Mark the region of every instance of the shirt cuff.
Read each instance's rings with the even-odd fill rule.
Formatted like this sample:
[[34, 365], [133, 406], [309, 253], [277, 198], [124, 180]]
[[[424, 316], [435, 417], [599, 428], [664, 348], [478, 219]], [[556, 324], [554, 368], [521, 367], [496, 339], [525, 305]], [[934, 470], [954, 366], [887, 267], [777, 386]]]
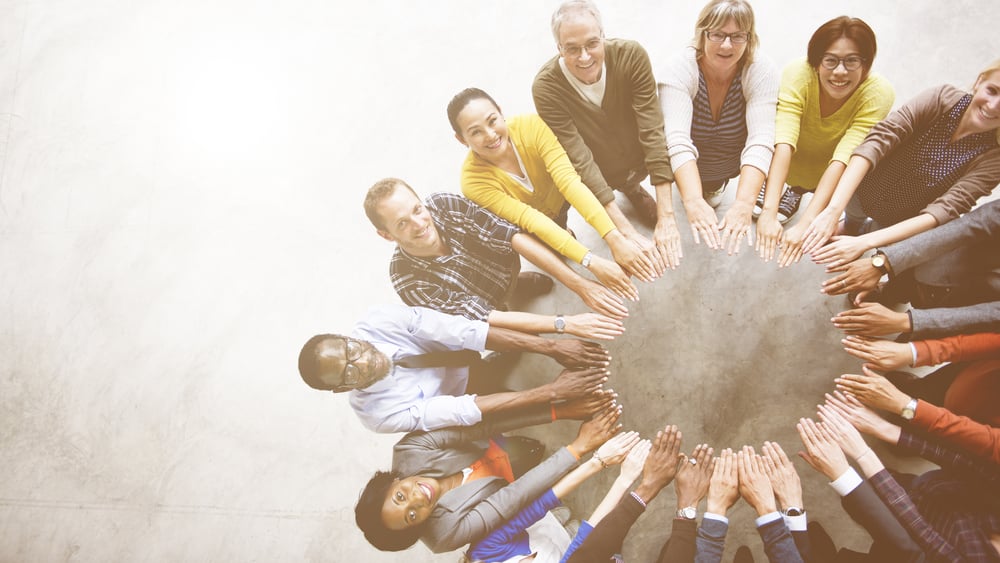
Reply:
[[727, 517], [722, 515], [715, 514], [710, 512], [705, 512], [703, 515], [703, 519], [706, 519], [718, 521], [724, 523], [728, 525], [729, 521]]
[[916, 347], [912, 341], [908, 343], [911, 351], [911, 355], [912, 359], [910, 365], [912, 367], [917, 365], [918, 354]]
[[782, 517], [781, 512], [776, 511], [757, 517], [755, 520], [755, 525], [759, 528], [771, 522], [781, 519]]
[[805, 511], [799, 516], [792, 516], [782, 515], [786, 525], [790, 531], [807, 531], [808, 522]]
[[839, 496], [844, 497], [862, 484], [863, 480], [859, 475], [854, 468], [849, 468], [839, 477], [830, 483], [830, 486], [837, 492]]

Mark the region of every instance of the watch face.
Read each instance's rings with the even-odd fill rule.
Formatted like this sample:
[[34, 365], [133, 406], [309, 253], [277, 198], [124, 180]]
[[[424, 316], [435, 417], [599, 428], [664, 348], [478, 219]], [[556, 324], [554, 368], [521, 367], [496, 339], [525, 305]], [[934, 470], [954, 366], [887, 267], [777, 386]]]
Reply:
[[788, 516], [800, 516], [804, 513], [801, 509], [793, 507], [786, 509], [785, 514]]
[[695, 519], [697, 515], [697, 510], [693, 507], [686, 507], [680, 510], [681, 516], [687, 519]]
[[912, 420], [915, 414], [913, 409], [908, 408], [904, 408], [901, 414], [902, 417], [907, 420]]
[[562, 318], [557, 318], [555, 321], [555, 328], [559, 331], [565, 330], [564, 329], [566, 324], [564, 319]]
[[872, 265], [877, 268], [882, 269], [885, 265], [885, 257], [881, 255], [876, 255], [872, 257]]

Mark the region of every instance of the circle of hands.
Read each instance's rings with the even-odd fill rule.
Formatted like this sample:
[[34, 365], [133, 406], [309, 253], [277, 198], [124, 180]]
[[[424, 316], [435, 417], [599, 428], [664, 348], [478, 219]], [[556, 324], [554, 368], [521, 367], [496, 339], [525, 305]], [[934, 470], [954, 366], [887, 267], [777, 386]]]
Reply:
[[[670, 483], [674, 483], [678, 509], [697, 506], [706, 499], [706, 511], [723, 517], [742, 498], [760, 516], [791, 507], [803, 509], [803, 495], [800, 477], [789, 457], [777, 442], [764, 441], [758, 452], [751, 444], [737, 449], [725, 448], [717, 453], [709, 444], [697, 444], [689, 454], [682, 451], [682, 432], [674, 425], [668, 425], [649, 439], [642, 439], [637, 431], [623, 431], [619, 419], [623, 410], [612, 390], [600, 393], [601, 403], [589, 403], [599, 409], [581, 425], [574, 447], [581, 451], [595, 451], [594, 457], [604, 466], [620, 465], [621, 479], [631, 483], [640, 478], [636, 493], [647, 503]], [[872, 368], [894, 365], [893, 359], [863, 366], [862, 374], [845, 374], [835, 379], [836, 389], [825, 395], [824, 403], [817, 406], [816, 420], [802, 417], [796, 425], [803, 447], [797, 454], [812, 468], [832, 482], [849, 469], [849, 460], [859, 461], [872, 453], [862, 433], [893, 444], [899, 439], [901, 428], [885, 419], [875, 411], [895, 412], [910, 399]], [[882, 466], [876, 455], [865, 460], [875, 472]], [[586, 419], [584, 408], [574, 414]], [[871, 343], [857, 337], [851, 343]]]

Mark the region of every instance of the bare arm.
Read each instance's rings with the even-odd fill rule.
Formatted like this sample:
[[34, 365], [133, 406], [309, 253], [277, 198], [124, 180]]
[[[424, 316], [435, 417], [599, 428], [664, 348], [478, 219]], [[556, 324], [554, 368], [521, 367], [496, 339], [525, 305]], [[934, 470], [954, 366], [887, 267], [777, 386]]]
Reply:
[[705, 200], [702, 193], [702, 186], [696, 160], [689, 160], [674, 171], [675, 178], [694, 238], [696, 245], [703, 238], [707, 246], [712, 249], [720, 248], [718, 221], [715, 211]]
[[778, 208], [794, 151], [791, 145], [787, 143], [780, 143], [776, 145], [766, 182], [764, 206], [757, 222], [757, 234], [756, 249], [761, 258], [766, 262], [773, 258], [783, 231], [783, 227], [777, 219]]
[[757, 167], [745, 164], [741, 169], [735, 200], [719, 225], [721, 232], [721, 246], [725, 248], [729, 255], [739, 252], [741, 244], [745, 236], [748, 245], [752, 244], [750, 229], [753, 205], [758, 194], [765, 181], [765, 173]]
[[628, 315], [628, 311], [621, 297], [601, 284], [583, 277], [571, 268], [557, 255], [534, 236], [526, 233], [517, 233], [512, 239], [512, 245], [515, 251], [536, 266], [560, 282], [579, 296], [584, 303], [594, 311], [619, 320], [623, 319]]

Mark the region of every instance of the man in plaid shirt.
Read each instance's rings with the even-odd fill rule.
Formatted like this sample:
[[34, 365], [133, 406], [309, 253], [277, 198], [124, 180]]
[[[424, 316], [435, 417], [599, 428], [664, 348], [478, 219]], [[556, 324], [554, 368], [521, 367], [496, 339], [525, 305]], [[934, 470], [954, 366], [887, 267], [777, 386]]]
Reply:
[[[404, 303], [487, 322], [491, 325], [534, 333], [568, 333], [580, 337], [610, 340], [624, 331], [622, 320], [628, 315], [623, 299], [602, 285], [579, 275], [546, 246], [530, 234], [520, 232], [518, 227], [459, 195], [448, 193], [434, 193], [423, 202], [406, 181], [387, 177], [373, 185], [365, 199], [365, 212], [380, 236], [397, 244], [390, 266], [390, 279]], [[532, 272], [520, 273], [521, 255], [578, 294], [586, 305], [598, 312], [575, 315], [539, 315], [505, 310], [518, 285], [533, 285], [523, 294], [530, 296], [546, 292], [553, 283], [548, 277]]]

